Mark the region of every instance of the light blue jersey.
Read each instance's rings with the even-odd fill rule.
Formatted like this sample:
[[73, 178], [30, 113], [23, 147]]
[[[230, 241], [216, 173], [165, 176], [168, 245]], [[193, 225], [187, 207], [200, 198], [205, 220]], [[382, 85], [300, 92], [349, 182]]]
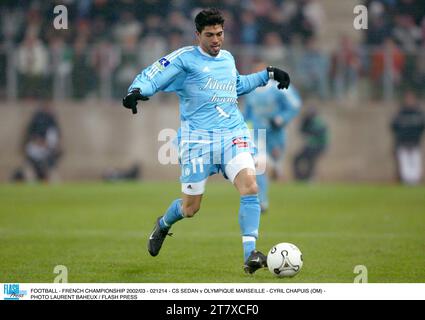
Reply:
[[[259, 129], [266, 129], [267, 147], [267, 152], [271, 152], [274, 147], [284, 148], [286, 138], [285, 133], [285, 126], [293, 120], [299, 113], [302, 101], [297, 91], [292, 85], [286, 90], [280, 90], [276, 88], [276, 83], [270, 82], [267, 86], [260, 88], [246, 96], [245, 115], [245, 121], [252, 121], [253, 127], [256, 133]], [[272, 126], [272, 120], [277, 117], [280, 117], [283, 121], [283, 125], [278, 128]]]
[[181, 125], [178, 136], [180, 161], [182, 169], [181, 181], [185, 183], [190, 182], [197, 182], [205, 179], [210, 175], [224, 170], [226, 164], [238, 154], [242, 152], [253, 152], [254, 148], [251, 141], [248, 129], [238, 106], [238, 97], [248, 93], [260, 86], [266, 85], [269, 79], [267, 71], [246, 75], [240, 75], [237, 70], [233, 56], [227, 51], [222, 49], [216, 57], [208, 55], [198, 46], [188, 46], [175, 51], [159, 60], [141, 72], [135, 79], [129, 88], [129, 92], [138, 87], [144, 96], [153, 96], [157, 91], [174, 92], [179, 96]]
[[159, 60], [139, 74], [130, 86], [129, 91], [135, 88], [140, 88], [143, 96], [151, 96], [159, 91], [176, 92], [180, 99], [180, 119], [192, 130], [234, 129], [244, 127], [244, 119], [238, 107], [237, 98], [252, 91], [259, 86], [265, 86], [268, 81], [268, 75], [266, 71], [248, 75], [240, 75], [236, 69], [234, 57], [227, 50], [221, 50], [217, 57], [213, 57], [204, 52], [199, 46], [188, 46], [175, 51]]

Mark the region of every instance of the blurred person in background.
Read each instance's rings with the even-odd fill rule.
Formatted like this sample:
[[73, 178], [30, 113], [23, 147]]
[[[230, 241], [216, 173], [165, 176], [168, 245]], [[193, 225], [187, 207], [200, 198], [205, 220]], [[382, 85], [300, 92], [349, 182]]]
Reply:
[[373, 81], [374, 97], [377, 98], [381, 98], [383, 94], [383, 86], [388, 85], [398, 88], [403, 84], [402, 77], [406, 59], [404, 54], [390, 36], [384, 42], [384, 44], [372, 52], [371, 76]]
[[80, 36], [75, 39], [73, 46], [72, 54], [73, 56], [72, 61], [71, 78], [72, 98], [79, 100], [86, 98], [90, 91], [94, 89], [96, 79], [95, 81], [94, 71], [90, 59], [90, 48], [85, 37]]
[[258, 43], [260, 27], [258, 22], [253, 12], [249, 10], [244, 10], [240, 17], [241, 21], [240, 32], [240, 36], [239, 40], [241, 44], [254, 46]]
[[34, 98], [41, 92], [45, 91], [48, 78], [49, 58], [49, 54], [46, 47], [36, 35], [31, 32], [28, 32], [24, 40], [18, 49], [17, 54], [17, 66], [19, 77], [19, 87], [20, 97], [30, 98]]
[[317, 46], [317, 39], [310, 37], [306, 42], [305, 50], [301, 53], [301, 57], [297, 61], [297, 67], [300, 84], [302, 87], [302, 93], [315, 95], [322, 99], [326, 98], [328, 95], [328, 84], [326, 75], [328, 74], [329, 66], [329, 62], [328, 58], [321, 49]]
[[55, 115], [52, 109], [51, 102], [47, 100], [41, 100], [39, 107], [33, 115], [28, 125], [25, 133], [23, 146], [25, 159], [25, 164], [23, 169], [19, 169], [14, 173], [13, 180], [37, 181], [52, 182], [57, 180], [58, 176], [56, 170], [58, 162], [62, 155], [61, 136], [59, 125]]
[[[277, 90], [274, 81], [270, 81], [266, 86], [258, 88], [245, 97], [245, 109], [244, 116], [247, 123], [251, 123], [256, 134], [261, 130], [266, 130], [265, 141], [261, 141], [261, 147], [265, 146], [266, 150], [260, 150], [256, 158], [257, 167], [266, 168], [266, 162], [270, 165], [273, 179], [283, 179], [283, 169], [282, 162], [286, 145], [286, 129], [291, 121], [298, 115], [302, 104], [301, 98], [292, 84], [286, 91]], [[259, 197], [261, 212], [267, 211], [269, 204], [267, 192], [268, 186], [268, 178], [267, 171], [256, 176], [259, 193]], [[253, 67], [252, 72], [257, 72], [263, 70], [267, 65], [263, 62], [258, 61]]]
[[122, 93], [128, 87], [128, 83], [132, 81], [134, 73], [137, 73], [138, 69], [137, 65], [138, 59], [138, 48], [139, 44], [138, 41], [143, 29], [142, 24], [138, 22], [133, 12], [127, 11], [123, 11], [120, 15], [120, 21], [123, 21], [116, 25], [113, 32], [115, 39], [119, 44], [118, 53], [118, 57], [117, 67], [114, 73], [114, 97], [120, 97]]
[[328, 144], [328, 129], [326, 124], [318, 114], [316, 107], [310, 107], [306, 112], [302, 119], [300, 127], [300, 131], [303, 136], [305, 141], [305, 145], [295, 157], [293, 165], [294, 175], [296, 180], [306, 181], [310, 180], [314, 177], [316, 164], [320, 156], [325, 151]]
[[261, 50], [261, 54], [263, 61], [267, 61], [271, 64], [276, 65], [280, 65], [284, 61], [286, 52], [285, 53], [285, 48], [278, 32], [269, 32], [264, 35], [263, 46]]
[[355, 98], [358, 94], [358, 79], [360, 75], [361, 65], [360, 53], [358, 48], [350, 37], [344, 34], [340, 39], [338, 50], [333, 53], [332, 60], [331, 74], [333, 79], [333, 85], [335, 89], [335, 94], [338, 99], [347, 98]]
[[404, 96], [404, 100], [398, 113], [393, 120], [391, 126], [394, 137], [396, 160], [399, 180], [404, 183], [410, 185], [414, 185], [419, 183], [422, 177], [422, 158], [420, 145], [421, 143], [421, 139], [425, 126], [425, 118], [424, 114], [420, 109], [415, 93], [412, 91], [407, 91]]
[[368, 28], [366, 29], [365, 40], [366, 44], [371, 47], [380, 46], [384, 41], [391, 33], [391, 24], [389, 20], [389, 15], [386, 11], [384, 4], [378, 1], [374, 0], [368, 4], [369, 14], [369, 19]]
[[417, 68], [416, 64], [418, 52], [421, 43], [422, 37], [421, 31], [420, 27], [415, 24], [415, 21], [413, 16], [406, 14], [399, 14], [395, 16], [395, 26], [393, 30], [393, 37], [395, 41], [403, 52], [405, 56], [405, 62], [403, 70], [403, 86], [407, 88], [413, 87], [415, 84], [416, 68]]

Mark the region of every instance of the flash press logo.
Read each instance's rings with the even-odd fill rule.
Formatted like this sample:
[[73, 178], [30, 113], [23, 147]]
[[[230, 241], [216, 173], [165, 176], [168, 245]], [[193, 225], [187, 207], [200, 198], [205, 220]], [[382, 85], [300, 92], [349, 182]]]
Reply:
[[19, 284], [4, 284], [4, 300], [19, 300], [19, 299], [24, 297], [27, 293], [27, 291], [20, 290], [20, 288]]

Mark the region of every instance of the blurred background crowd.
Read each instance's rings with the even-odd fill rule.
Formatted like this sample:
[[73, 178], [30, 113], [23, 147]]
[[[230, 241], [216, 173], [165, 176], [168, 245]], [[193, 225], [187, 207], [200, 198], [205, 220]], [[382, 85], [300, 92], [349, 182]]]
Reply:
[[[425, 81], [425, 2], [418, 0], [370, 0], [363, 2], [369, 9], [368, 29], [360, 32], [339, 33], [336, 44], [333, 36], [338, 25], [329, 23], [337, 18], [338, 11], [332, 12], [329, 5], [320, 0], [202, 0], [196, 1], [192, 0], [75, 0], [47, 1], [33, 0], [23, 1], [3, 0], [0, 4], [0, 98], [24, 98], [33, 96], [39, 93], [59, 99], [67, 98], [82, 99], [93, 96], [109, 99], [120, 98], [135, 75], [144, 67], [176, 48], [195, 43], [193, 19], [200, 8], [213, 6], [221, 8], [225, 15], [226, 47], [236, 56], [239, 70], [243, 73], [248, 71], [252, 60], [259, 56], [269, 63], [284, 67], [292, 73], [294, 80], [305, 96], [319, 97], [320, 99], [353, 98], [391, 99], [407, 86], [422, 95]], [[68, 30], [54, 30], [52, 22], [54, 18], [53, 8], [59, 4], [65, 5], [68, 10]], [[348, 12], [348, 18], [354, 19], [354, 12]], [[333, 1], [336, 7], [340, 1]]]
[[[143, 108], [143, 124], [129, 123], [128, 115], [117, 107], [135, 76], [144, 68], [179, 47], [196, 44], [194, 17], [204, 7], [218, 7], [225, 15], [225, 48], [234, 55], [241, 75], [249, 72], [253, 63], [259, 59], [288, 71], [292, 82], [301, 94], [307, 115], [313, 109], [324, 114], [324, 118], [329, 125], [330, 145], [319, 173], [319, 179], [353, 181], [387, 181], [407, 175], [416, 185], [422, 175], [421, 155], [425, 155], [420, 139], [425, 126], [420, 106], [425, 96], [425, 0], [364, 0], [351, 1], [329, 0], [63, 0], [1, 0], [0, 5], [0, 144], [3, 150], [0, 160], [0, 180], [6, 179], [24, 153], [30, 163], [37, 163], [34, 175], [43, 177], [43, 170], [53, 170], [65, 153], [62, 175], [70, 179], [82, 179], [102, 176], [114, 179], [137, 176], [141, 169], [136, 164], [143, 163], [149, 178], [168, 177], [176, 174], [157, 164], [158, 145], [154, 135], [165, 127], [178, 126], [177, 101], [170, 95], [161, 94], [149, 102], [153, 109]], [[53, 28], [54, 7], [61, 4], [67, 8], [68, 30]], [[368, 8], [367, 29], [357, 30], [352, 24], [357, 15], [352, 11], [357, 4]], [[291, 134], [288, 154], [295, 157], [303, 142], [296, 135]], [[122, 172], [111, 168], [117, 163], [130, 168]], [[25, 174], [19, 169], [13, 173], [17, 181]], [[57, 109], [60, 122], [53, 118], [52, 105]], [[34, 105], [42, 106], [41, 110], [33, 112]], [[400, 159], [407, 163], [403, 171]]]

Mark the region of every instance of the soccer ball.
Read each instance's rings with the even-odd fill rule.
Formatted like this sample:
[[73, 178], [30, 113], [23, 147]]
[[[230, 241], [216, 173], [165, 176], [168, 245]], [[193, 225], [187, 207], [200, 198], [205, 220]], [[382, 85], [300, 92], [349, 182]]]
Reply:
[[279, 243], [271, 248], [267, 256], [267, 264], [269, 269], [271, 273], [278, 277], [292, 277], [299, 273], [303, 265], [303, 259], [302, 254], [298, 247], [293, 244], [289, 243]]

